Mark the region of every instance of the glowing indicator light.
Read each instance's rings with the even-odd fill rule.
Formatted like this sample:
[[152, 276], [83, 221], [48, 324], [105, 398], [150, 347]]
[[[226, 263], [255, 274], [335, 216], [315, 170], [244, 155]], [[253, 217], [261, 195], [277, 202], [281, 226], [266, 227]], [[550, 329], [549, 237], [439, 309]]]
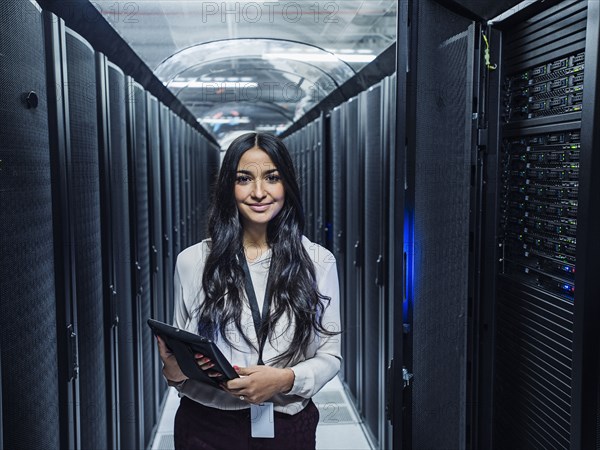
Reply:
[[564, 284], [563, 287], [564, 290], [572, 292], [574, 291], [574, 287], [570, 285], [566, 284]]

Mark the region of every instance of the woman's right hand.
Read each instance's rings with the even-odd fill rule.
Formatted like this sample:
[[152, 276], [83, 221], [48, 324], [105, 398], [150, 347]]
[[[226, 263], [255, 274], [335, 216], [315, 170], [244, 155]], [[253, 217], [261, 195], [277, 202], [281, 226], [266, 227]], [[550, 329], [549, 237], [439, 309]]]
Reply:
[[155, 336], [157, 337], [159, 353], [163, 364], [163, 374], [167, 380], [177, 383], [181, 382], [187, 379], [188, 377], [184, 375], [180, 368], [174, 355], [169, 349], [164, 341], [160, 336]]
[[[177, 383], [184, 381], [188, 378], [181, 370], [174, 354], [169, 349], [164, 341], [160, 336], [156, 336], [157, 338], [160, 357], [163, 362], [163, 374], [167, 380]], [[223, 376], [218, 372], [210, 369], [215, 366], [208, 357], [205, 357], [201, 354], [195, 354], [194, 356], [199, 367], [206, 372], [209, 377], [218, 377]]]

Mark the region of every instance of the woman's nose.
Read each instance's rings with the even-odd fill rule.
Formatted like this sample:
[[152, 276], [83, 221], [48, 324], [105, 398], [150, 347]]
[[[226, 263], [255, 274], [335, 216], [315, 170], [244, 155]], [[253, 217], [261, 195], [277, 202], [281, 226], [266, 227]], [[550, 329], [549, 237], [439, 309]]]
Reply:
[[263, 198], [267, 195], [263, 188], [261, 180], [256, 180], [254, 184], [254, 188], [252, 194], [255, 198]]

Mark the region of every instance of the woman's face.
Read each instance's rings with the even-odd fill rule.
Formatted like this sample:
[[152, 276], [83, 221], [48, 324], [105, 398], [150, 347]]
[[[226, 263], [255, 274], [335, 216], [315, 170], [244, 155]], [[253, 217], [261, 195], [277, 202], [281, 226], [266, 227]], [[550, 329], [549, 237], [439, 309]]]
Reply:
[[283, 207], [285, 199], [285, 190], [279, 172], [268, 154], [259, 148], [255, 147], [245, 151], [238, 163], [234, 193], [236, 201], [244, 226], [253, 225], [265, 225], [280, 212]]

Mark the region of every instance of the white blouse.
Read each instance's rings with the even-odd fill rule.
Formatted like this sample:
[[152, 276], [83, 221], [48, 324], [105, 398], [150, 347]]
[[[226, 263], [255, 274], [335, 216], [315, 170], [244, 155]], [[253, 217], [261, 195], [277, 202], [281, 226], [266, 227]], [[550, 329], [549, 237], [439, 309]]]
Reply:
[[[300, 412], [317, 392], [338, 373], [341, 362], [341, 334], [331, 336], [315, 336], [301, 358], [288, 367], [296, 373], [293, 388], [287, 394], [278, 394], [271, 399], [275, 410], [292, 415]], [[209, 241], [205, 240], [182, 251], [177, 258], [174, 280], [174, 327], [198, 334], [198, 309], [205, 297], [202, 288], [202, 275], [209, 250]], [[332, 299], [324, 310], [322, 324], [330, 331], [341, 331], [339, 305], [339, 284], [335, 258], [327, 249], [303, 237], [302, 242], [315, 266], [316, 280], [320, 293]], [[242, 401], [228, 393], [189, 378], [179, 390], [180, 396], [184, 395], [206, 406], [228, 410], [249, 408], [249, 403]], [[237, 348], [232, 347], [219, 337], [214, 341], [232, 365], [246, 367], [257, 364], [258, 358], [257, 351], [246, 343], [234, 325], [230, 323], [225, 332]], [[288, 348], [294, 334], [294, 323], [287, 320], [279, 320], [275, 325], [273, 339], [267, 339], [262, 356], [266, 365], [283, 367], [269, 362]], [[247, 261], [259, 306], [262, 311], [271, 256], [271, 249], [252, 261]], [[246, 300], [242, 313], [242, 328], [250, 341], [258, 348], [256, 333], [250, 307]]]

